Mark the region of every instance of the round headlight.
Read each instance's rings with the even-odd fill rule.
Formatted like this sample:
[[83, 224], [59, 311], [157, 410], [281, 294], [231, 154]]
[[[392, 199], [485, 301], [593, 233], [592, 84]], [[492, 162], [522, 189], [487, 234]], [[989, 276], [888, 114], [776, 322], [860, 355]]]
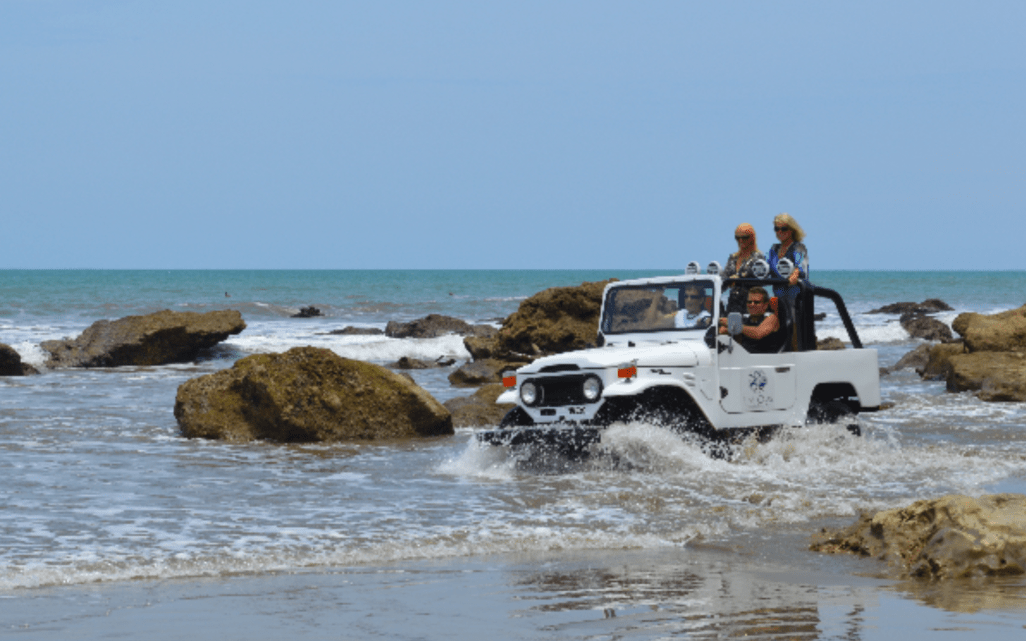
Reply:
[[757, 259], [752, 266], [752, 272], [755, 277], [762, 279], [767, 277], [770, 271], [769, 263], [762, 259]]
[[532, 382], [526, 382], [522, 384], [520, 392], [521, 400], [527, 405], [533, 405], [538, 401], [540, 396], [538, 387]]
[[590, 402], [596, 401], [601, 396], [602, 390], [602, 383], [598, 377], [590, 376], [585, 379], [583, 386], [583, 394], [585, 399]]

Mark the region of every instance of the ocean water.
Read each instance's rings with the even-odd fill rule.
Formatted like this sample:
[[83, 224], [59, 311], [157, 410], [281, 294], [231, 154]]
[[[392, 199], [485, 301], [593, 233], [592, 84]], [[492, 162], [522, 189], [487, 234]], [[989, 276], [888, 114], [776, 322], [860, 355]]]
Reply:
[[[849, 524], [862, 511], [894, 507], [949, 493], [1026, 492], [1026, 405], [984, 403], [903, 370], [882, 378], [883, 397], [893, 408], [864, 418], [860, 439], [833, 427], [809, 428], [749, 447], [732, 461], [709, 459], [698, 446], [644, 423], [611, 430], [606, 441], [615, 458], [579, 466], [526, 469], [502, 450], [478, 446], [470, 427], [451, 437], [396, 444], [294, 445], [220, 443], [182, 438], [172, 413], [176, 390], [185, 380], [231, 366], [239, 357], [305, 345], [324, 346], [343, 356], [385, 364], [402, 357], [468, 359], [459, 336], [422, 340], [328, 334], [345, 326], [376, 327], [438, 313], [496, 325], [526, 298], [546, 288], [670, 271], [0, 271], [0, 339], [38, 367], [44, 363], [41, 341], [76, 335], [96, 320], [157, 311], [239, 309], [248, 327], [194, 363], [173, 366], [51, 371], [0, 380], [0, 637], [77, 638], [202, 636], [200, 623], [232, 628], [239, 638], [435, 638], [476, 630], [496, 638], [705, 637], [739, 634], [795, 638], [888, 638], [887, 629], [1020, 635], [1026, 622], [1026, 583], [1016, 578], [942, 588], [892, 581], [875, 562], [808, 553], [808, 537], [820, 527]], [[883, 367], [916, 346], [892, 316], [866, 313], [887, 303], [941, 298], [955, 309], [937, 316], [948, 323], [964, 310], [990, 313], [1026, 304], [1024, 272], [818, 272], [814, 281], [842, 293], [865, 345], [877, 349]], [[472, 392], [448, 385], [449, 369], [412, 371], [418, 382], [441, 401]], [[828, 313], [818, 335], [845, 337], [837, 314]], [[310, 304], [325, 315], [304, 320], [289, 317]]]

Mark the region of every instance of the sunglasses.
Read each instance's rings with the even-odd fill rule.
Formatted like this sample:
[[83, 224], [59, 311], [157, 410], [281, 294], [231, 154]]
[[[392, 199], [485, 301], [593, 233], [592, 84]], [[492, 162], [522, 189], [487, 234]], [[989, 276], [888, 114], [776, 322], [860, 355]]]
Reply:
[[749, 235], [744, 235], [740, 236], [735, 236], [736, 241], [748, 240], [752, 237]]
[[774, 226], [774, 231], [776, 232], [789, 231], [790, 229], [789, 227], [783, 226]]
[[705, 296], [700, 294], [701, 295], [691, 295], [685, 294], [684, 297], [686, 299], [700, 299], [705, 298]]
[[749, 300], [745, 302], [749, 305], [759, 305], [767, 303], [769, 301], [763, 300], [755, 301]]

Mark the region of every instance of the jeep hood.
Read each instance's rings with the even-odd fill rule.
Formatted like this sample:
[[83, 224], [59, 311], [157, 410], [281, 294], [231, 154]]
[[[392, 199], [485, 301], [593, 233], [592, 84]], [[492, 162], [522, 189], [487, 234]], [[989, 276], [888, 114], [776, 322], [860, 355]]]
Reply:
[[708, 353], [708, 349], [702, 341], [674, 341], [676, 342], [643, 344], [636, 346], [611, 346], [566, 353], [540, 358], [517, 371], [524, 374], [540, 372], [544, 369], [556, 366], [575, 365], [581, 369], [602, 369], [636, 361], [638, 365], [658, 367], [691, 367], [699, 365], [699, 351]]

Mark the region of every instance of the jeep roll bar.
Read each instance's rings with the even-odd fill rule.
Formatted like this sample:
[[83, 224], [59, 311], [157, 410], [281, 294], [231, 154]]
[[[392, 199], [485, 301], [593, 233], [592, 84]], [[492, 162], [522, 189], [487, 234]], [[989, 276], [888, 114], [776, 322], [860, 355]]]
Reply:
[[[799, 288], [795, 306], [795, 317], [789, 320], [797, 326], [797, 351], [811, 351], [816, 349], [816, 342], [814, 322], [814, 297], [827, 298], [834, 302], [854, 349], [861, 349], [863, 346], [843, 300], [838, 292], [828, 288], [817, 286], [807, 281], [799, 280], [797, 285], [791, 286], [788, 280], [781, 278], [731, 278], [723, 280], [724, 285], [734, 283], [756, 286], [770, 286], [777, 285]], [[783, 300], [779, 302], [782, 307], [786, 307]], [[785, 313], [790, 314], [792, 310], [788, 309]]]

